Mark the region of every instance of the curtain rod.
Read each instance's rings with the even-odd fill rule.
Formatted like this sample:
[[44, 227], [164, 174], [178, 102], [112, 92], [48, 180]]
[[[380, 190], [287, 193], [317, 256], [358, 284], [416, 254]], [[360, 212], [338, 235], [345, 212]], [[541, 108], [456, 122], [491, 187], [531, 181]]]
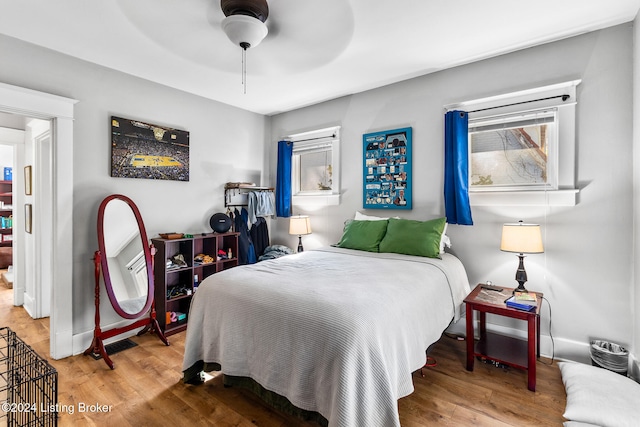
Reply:
[[494, 109], [506, 107], [523, 104], [540, 101], [548, 100], [558, 98], [562, 98], [563, 102], [570, 98], [570, 95], [564, 94], [565, 95], [560, 95], [532, 100], [519, 102], [503, 105], [481, 109], [466, 112], [468, 113], [472, 113], [484, 111]]
[[294, 141], [287, 141], [290, 142], [304, 142], [322, 139], [332, 138], [336, 138], [336, 134], [334, 132], [334, 134], [321, 137], [318, 137], [306, 139], [302, 139]]

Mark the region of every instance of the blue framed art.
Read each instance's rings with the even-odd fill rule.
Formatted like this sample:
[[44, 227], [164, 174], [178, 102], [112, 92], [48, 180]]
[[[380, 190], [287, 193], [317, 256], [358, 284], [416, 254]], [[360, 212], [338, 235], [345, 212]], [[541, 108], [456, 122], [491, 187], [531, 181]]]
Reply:
[[412, 209], [412, 180], [411, 159], [412, 127], [407, 127], [393, 130], [371, 133], [363, 135], [363, 208], [370, 209]]

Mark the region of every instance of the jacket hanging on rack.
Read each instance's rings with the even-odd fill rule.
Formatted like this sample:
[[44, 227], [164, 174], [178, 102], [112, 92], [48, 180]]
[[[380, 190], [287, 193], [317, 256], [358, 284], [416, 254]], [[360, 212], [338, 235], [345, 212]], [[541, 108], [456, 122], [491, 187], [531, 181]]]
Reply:
[[256, 222], [258, 217], [275, 216], [276, 212], [275, 201], [275, 196], [273, 191], [253, 191], [248, 193], [248, 203], [247, 207], [249, 215], [249, 223], [253, 226]]
[[252, 226], [250, 230], [250, 234], [254, 247], [256, 255], [258, 259], [263, 255], [264, 251], [269, 245], [269, 235], [267, 223], [266, 219], [262, 217], [258, 217], [256, 221]]
[[241, 214], [236, 208], [234, 214], [235, 231], [239, 233], [238, 240], [238, 261], [240, 265], [247, 264], [254, 264], [257, 260], [255, 250], [252, 242], [247, 224], [248, 214], [247, 210], [243, 208]]

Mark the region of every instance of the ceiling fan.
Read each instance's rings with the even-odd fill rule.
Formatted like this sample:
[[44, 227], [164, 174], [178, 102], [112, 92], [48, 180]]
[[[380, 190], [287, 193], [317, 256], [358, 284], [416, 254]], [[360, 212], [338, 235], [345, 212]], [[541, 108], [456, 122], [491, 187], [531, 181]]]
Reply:
[[265, 22], [268, 17], [269, 9], [266, 0], [220, 0], [221, 8], [226, 18], [224, 18], [221, 25], [223, 30], [234, 44], [238, 45], [244, 49], [257, 46], [266, 36], [268, 32]]
[[246, 49], [257, 46], [268, 34], [268, 30], [265, 22], [269, 14], [269, 9], [266, 0], [221, 0], [220, 5], [225, 17], [222, 21], [221, 26], [223, 30], [232, 43], [242, 48], [242, 83], [246, 95]]

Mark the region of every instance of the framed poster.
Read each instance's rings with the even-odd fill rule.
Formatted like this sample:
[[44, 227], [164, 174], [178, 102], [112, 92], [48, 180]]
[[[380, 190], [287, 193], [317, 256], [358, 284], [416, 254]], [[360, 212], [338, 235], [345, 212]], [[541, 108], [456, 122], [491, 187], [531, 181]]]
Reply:
[[32, 166], [30, 165], [24, 167], [25, 189], [25, 195], [32, 195]]
[[111, 177], [118, 177], [168, 180], [189, 181], [189, 132], [128, 119], [111, 116], [111, 151], [112, 155], [111, 168]]
[[411, 157], [412, 127], [372, 133], [363, 135], [363, 208], [372, 209], [412, 209], [412, 183]]
[[32, 232], [32, 204], [25, 204], [25, 230], [26, 232], [31, 234]]

